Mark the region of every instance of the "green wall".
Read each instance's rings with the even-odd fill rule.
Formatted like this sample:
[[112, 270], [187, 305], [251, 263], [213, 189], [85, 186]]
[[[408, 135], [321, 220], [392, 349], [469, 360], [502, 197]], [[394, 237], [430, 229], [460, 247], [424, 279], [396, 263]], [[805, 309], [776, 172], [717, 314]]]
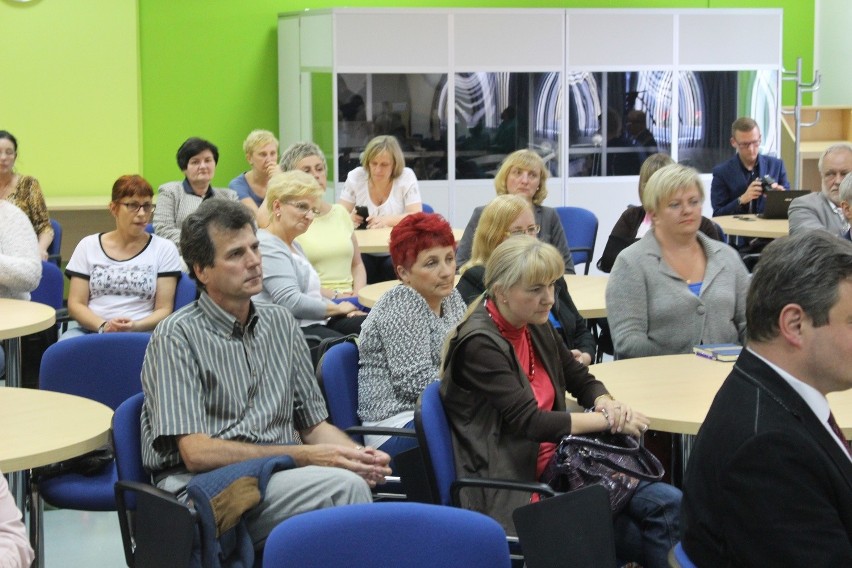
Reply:
[[[277, 13], [313, 8], [330, 8], [341, 2], [274, 0], [38, 0], [25, 6], [0, 1], [0, 37], [4, 38], [3, 85], [0, 89], [0, 126], [18, 135], [21, 146], [18, 170], [39, 176], [48, 196], [106, 195], [117, 175], [141, 170], [154, 186], [181, 176], [174, 159], [177, 148], [187, 136], [204, 136], [219, 145], [221, 155], [215, 183], [222, 186], [247, 166], [240, 146], [246, 134], [255, 127], [277, 131]], [[796, 56], [804, 57], [804, 77], [812, 76], [815, 0], [583, 0], [489, 0], [424, 0], [410, 3], [396, 0], [348, 0], [347, 7], [406, 7], [708, 8], [784, 8], [784, 66], [794, 69]], [[792, 85], [785, 84], [784, 103], [792, 103]]]
[[0, 127], [13, 133], [19, 141], [18, 172], [37, 176], [48, 198], [59, 195], [108, 195], [115, 179], [122, 174], [139, 172], [141, 166], [137, 7], [136, 0], [38, 0], [27, 5], [0, 1], [0, 37], [2, 41], [2, 73], [0, 77]]

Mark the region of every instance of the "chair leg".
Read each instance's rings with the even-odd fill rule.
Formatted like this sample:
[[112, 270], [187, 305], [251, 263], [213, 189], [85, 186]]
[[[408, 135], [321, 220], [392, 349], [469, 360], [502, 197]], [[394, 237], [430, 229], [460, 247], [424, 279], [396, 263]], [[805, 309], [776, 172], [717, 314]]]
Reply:
[[35, 559], [32, 565], [33, 568], [44, 568], [45, 563], [44, 554], [43, 506], [44, 504], [38, 489], [37, 484], [31, 481], [29, 485], [30, 490], [29, 501], [29, 534], [30, 542], [35, 554]]

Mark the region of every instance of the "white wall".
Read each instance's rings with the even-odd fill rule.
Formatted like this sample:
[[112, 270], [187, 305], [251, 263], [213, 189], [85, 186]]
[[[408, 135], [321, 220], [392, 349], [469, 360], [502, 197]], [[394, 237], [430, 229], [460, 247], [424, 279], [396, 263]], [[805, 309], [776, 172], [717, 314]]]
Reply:
[[[820, 70], [822, 77], [820, 89], [814, 94], [813, 100], [815, 105], [852, 105], [852, 72], [850, 72], [849, 63], [852, 58], [852, 40], [849, 35], [852, 30], [852, 3], [848, 0], [816, 0], [814, 62], [814, 68]], [[813, 78], [805, 76], [804, 81], [808, 82]]]

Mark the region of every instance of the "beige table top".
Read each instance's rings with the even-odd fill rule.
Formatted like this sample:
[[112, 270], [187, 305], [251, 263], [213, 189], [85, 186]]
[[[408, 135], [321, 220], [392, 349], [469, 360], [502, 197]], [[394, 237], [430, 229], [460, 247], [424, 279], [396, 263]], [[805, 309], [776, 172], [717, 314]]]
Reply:
[[[356, 230], [355, 234], [361, 253], [389, 253], [389, 243], [391, 228], [374, 229]], [[452, 229], [456, 242], [460, 240], [463, 235], [464, 229]]]
[[[716, 393], [733, 367], [733, 363], [723, 363], [688, 354], [630, 359], [597, 364], [590, 367], [591, 372], [604, 383], [613, 395], [649, 417], [652, 429], [681, 434], [696, 434], [707, 413]], [[829, 403], [838, 422], [847, 437], [852, 436], [852, 389], [841, 393], [833, 393], [828, 396]]]
[[22, 300], [4, 299], [0, 298], [0, 340], [20, 337], [38, 332], [46, 329], [55, 323], [55, 311], [52, 307], [36, 302]]
[[[566, 275], [565, 279], [572, 298], [580, 314], [586, 318], [597, 318], [606, 317], [605, 290], [608, 279], [607, 275], [600, 276]], [[381, 295], [393, 287], [400, 284], [400, 280], [392, 280], [366, 286], [360, 290], [358, 299], [360, 303], [366, 307], [372, 307]], [[455, 282], [458, 283], [458, 275]]]
[[48, 196], [45, 198], [47, 207], [50, 212], [59, 211], [77, 211], [108, 210], [110, 199], [109, 193], [97, 196], [82, 196], [78, 197], [56, 196]]
[[66, 394], [23, 388], [0, 387], [0, 430], [3, 434], [3, 441], [0, 445], [0, 469], [5, 473], [38, 467], [68, 459], [96, 449], [108, 442], [113, 411], [108, 407], [92, 400]]
[[787, 219], [763, 219], [751, 214], [744, 214], [742, 215], [729, 215], [714, 217], [711, 219], [717, 223], [727, 235], [738, 236], [768, 238], [776, 238], [788, 235], [789, 231], [789, 223]]

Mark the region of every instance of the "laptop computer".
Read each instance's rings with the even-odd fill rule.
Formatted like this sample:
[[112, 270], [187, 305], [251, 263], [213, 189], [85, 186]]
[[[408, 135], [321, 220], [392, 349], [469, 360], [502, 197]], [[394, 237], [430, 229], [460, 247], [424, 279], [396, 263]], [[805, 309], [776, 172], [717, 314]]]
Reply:
[[776, 190], [772, 190], [765, 193], [764, 211], [757, 217], [768, 219], [788, 219], [788, 209], [790, 204], [793, 199], [812, 193], [807, 190], [790, 190], [784, 191]]

